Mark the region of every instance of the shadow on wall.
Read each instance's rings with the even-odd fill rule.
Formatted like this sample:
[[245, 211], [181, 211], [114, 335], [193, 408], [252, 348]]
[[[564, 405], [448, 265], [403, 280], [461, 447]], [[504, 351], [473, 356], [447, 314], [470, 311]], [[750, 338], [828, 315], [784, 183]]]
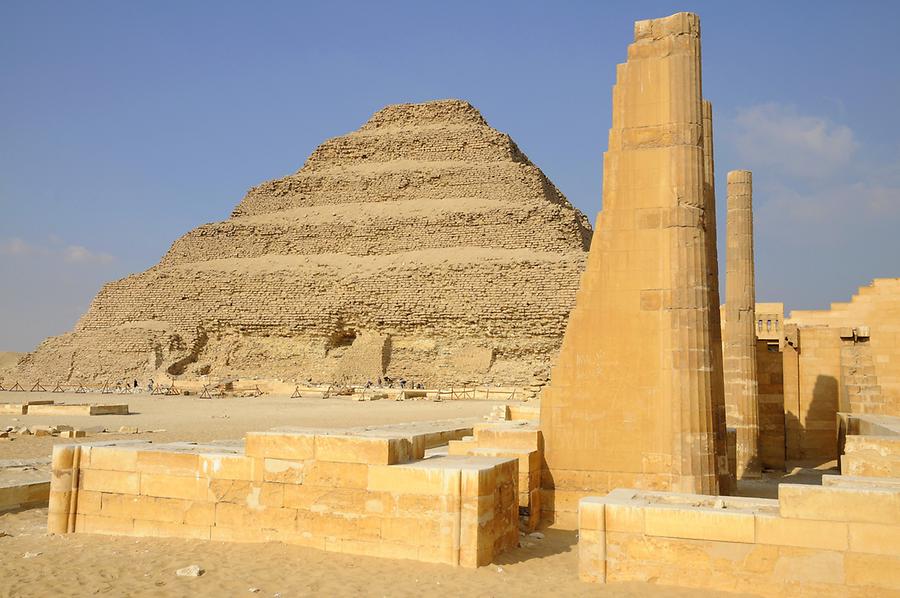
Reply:
[[[838, 458], [838, 449], [836, 415], [839, 401], [839, 389], [838, 380], [832, 375], [818, 375], [811, 394], [811, 399], [808, 404], [804, 404], [809, 397], [808, 391], [800, 387], [800, 403], [798, 411], [803, 419], [799, 421], [793, 413], [785, 413], [785, 428], [786, 458], [790, 460], [813, 461], [819, 464]], [[793, 439], [787, 436], [794, 435]]]

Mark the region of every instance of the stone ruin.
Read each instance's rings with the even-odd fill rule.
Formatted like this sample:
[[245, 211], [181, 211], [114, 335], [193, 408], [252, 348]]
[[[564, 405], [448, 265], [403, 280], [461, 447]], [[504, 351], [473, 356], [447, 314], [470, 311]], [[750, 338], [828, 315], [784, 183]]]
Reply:
[[719, 360], [712, 324], [720, 302], [710, 274], [716, 257], [709, 161], [706, 156], [705, 112], [700, 73], [699, 23], [695, 17], [680, 15], [667, 20], [639, 22], [625, 64], [619, 65], [613, 95], [613, 118], [604, 165], [603, 208], [597, 222], [597, 231], [551, 383], [542, 395], [541, 418], [546, 464], [542, 486], [550, 490], [543, 506], [559, 524], [574, 526], [580, 497], [621, 487], [718, 493], [720, 441], [725, 437], [713, 364]]
[[[864, 596], [897, 594], [900, 585], [900, 413], [882, 393], [876, 375], [893, 382], [900, 373], [900, 346], [896, 345], [900, 297], [886, 280], [828, 313], [794, 313], [783, 330], [771, 305], [755, 312], [751, 175], [747, 170], [728, 173], [727, 294], [722, 329], [705, 328], [698, 309], [719, 310], [718, 303], [704, 303], [712, 293], [698, 285], [659, 284], [657, 265], [676, 282], [697, 283], [704, 269], [698, 246], [716, 223], [697, 209], [696, 152], [705, 131], [686, 135], [674, 122], [682, 114], [696, 131], [700, 84], [700, 29], [698, 16], [681, 12], [668, 18], [637, 22], [627, 65], [619, 65], [604, 189], [613, 186], [615, 217], [608, 219], [606, 202], [557, 368], [542, 405], [541, 424], [546, 454], [545, 480], [552, 482], [555, 520], [570, 523], [573, 498], [557, 491], [560, 479], [575, 496], [593, 487], [606, 496], [583, 496], [577, 503], [580, 578], [595, 583], [634, 581], [766, 595]], [[777, 499], [709, 496], [735, 489], [734, 479], [758, 477], [764, 464], [783, 468], [788, 457], [832, 458], [840, 453], [841, 475], [823, 477], [821, 485], [779, 483]], [[659, 217], [644, 203], [655, 198], [694, 208], [695, 218], [669, 219], [677, 234], [691, 233], [671, 244], [660, 243]], [[713, 449], [720, 464], [721, 419], [715, 397], [725, 397], [727, 484], [706, 484], [695, 472], [704, 472], [705, 456]], [[616, 312], [622, 335], [605, 340], [594, 338], [576, 323], [581, 319], [600, 328]], [[621, 139], [632, 140], [630, 159], [608, 160]], [[721, 378], [714, 377], [716, 335], [724, 340]], [[618, 212], [622, 195], [633, 215], [623, 218]], [[724, 384], [724, 394], [708, 391], [707, 384]], [[600, 247], [619, 259], [598, 260]], [[643, 312], [659, 309], [667, 311], [654, 320]], [[572, 443], [566, 428], [580, 428]], [[616, 130], [617, 123], [632, 123], [633, 129]], [[591, 378], [602, 367], [612, 375]], [[632, 262], [637, 266], [631, 275], [623, 265]], [[631, 235], [642, 235], [643, 244], [633, 243]], [[668, 161], [654, 154], [670, 150]], [[575, 364], [562, 371], [567, 359]]]
[[[634, 581], [767, 595], [870, 596], [900, 593], [900, 394], [900, 280], [877, 280], [850, 301], [825, 312], [796, 312], [786, 322], [773, 305], [754, 304], [749, 172], [731, 173], [729, 222], [729, 281], [742, 287], [726, 304], [723, 336], [719, 316], [711, 148], [711, 107], [701, 97], [699, 17], [688, 12], [637, 23], [627, 63], [619, 66], [609, 150], [605, 160], [603, 212], [560, 355], [541, 405], [540, 420], [480, 424], [470, 429], [371, 429], [341, 432], [302, 430], [247, 434], [246, 445], [99, 444], [55, 447], [48, 524], [51, 532], [86, 532], [251, 541], [281, 540], [341, 552], [405, 558], [471, 567], [485, 564], [517, 543], [518, 527], [532, 529], [542, 520], [578, 530], [579, 576], [594, 583]], [[777, 499], [719, 496], [737, 488], [736, 471], [748, 478], [776, 458], [767, 439], [779, 395], [783, 408], [783, 457], [840, 455], [841, 475], [824, 476], [821, 485], [779, 484]], [[447, 454], [427, 454], [427, 447], [447, 443]], [[818, 380], [834, 378], [824, 391]], [[757, 321], [755, 340], [747, 323]]]
[[93, 384], [124, 379], [163, 379], [164, 375], [272, 378], [361, 383], [387, 376], [438, 385], [492, 383], [527, 385], [546, 379], [549, 362], [557, 352], [593, 232], [588, 221], [506, 135], [491, 128], [475, 107], [459, 99], [387, 106], [353, 133], [328, 140], [316, 149], [297, 173], [253, 187], [225, 221], [200, 226], [177, 240], [159, 263], [147, 271], [105, 285], [71, 333], [47, 339], [6, 378]]

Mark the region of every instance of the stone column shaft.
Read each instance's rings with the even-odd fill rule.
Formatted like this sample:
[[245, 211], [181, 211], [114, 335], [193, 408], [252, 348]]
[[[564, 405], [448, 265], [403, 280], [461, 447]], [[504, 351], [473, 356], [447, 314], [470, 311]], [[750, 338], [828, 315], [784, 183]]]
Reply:
[[756, 371], [756, 335], [752, 197], [752, 175], [749, 170], [730, 171], [727, 176], [728, 192], [726, 277], [726, 303], [724, 356], [725, 390], [729, 425], [737, 430], [737, 478], [760, 476], [759, 444], [758, 385]]
[[706, 229], [709, 305], [712, 363], [711, 385], [713, 410], [711, 414], [715, 433], [715, 444], [714, 467], [717, 475], [720, 494], [730, 494], [732, 489], [734, 473], [729, 471], [727, 454], [726, 413], [724, 391], [721, 312], [717, 307], [720, 303], [719, 273], [717, 239], [717, 216], [715, 186], [712, 105], [707, 99], [702, 104], [703, 114], [704, 182], [704, 190], [706, 209]]
[[618, 66], [613, 95], [613, 116], [604, 163], [603, 204], [586, 267], [551, 382], [542, 395], [541, 427], [545, 445], [542, 486], [552, 492], [546, 508], [559, 526], [575, 523], [578, 498], [623, 487], [706, 493], [718, 492], [713, 370], [712, 296], [710, 231], [716, 224], [709, 214], [708, 176], [705, 151], [701, 74], [699, 18], [691, 13], [680, 13], [667, 18], [637, 22], [627, 62]]

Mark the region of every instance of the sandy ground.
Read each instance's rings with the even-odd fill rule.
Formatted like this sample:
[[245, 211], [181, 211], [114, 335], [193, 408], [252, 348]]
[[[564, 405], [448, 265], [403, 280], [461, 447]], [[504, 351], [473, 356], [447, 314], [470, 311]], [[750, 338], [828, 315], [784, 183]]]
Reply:
[[[132, 538], [83, 534], [54, 536], [46, 535], [46, 508], [0, 514], [0, 596], [83, 596], [101, 594], [116, 596], [424, 596], [537, 596], [643, 596], [680, 597], [697, 596], [697, 591], [636, 583], [600, 585], [581, 583], [577, 575], [577, 540], [574, 532], [547, 529], [543, 540], [522, 538], [521, 547], [500, 556], [494, 564], [474, 570], [408, 561], [336, 554], [276, 543], [244, 544], [153, 538]], [[138, 437], [159, 442], [182, 440], [202, 441], [240, 439], [246, 431], [288, 425], [345, 427], [443, 419], [469, 418], [480, 421], [498, 402], [489, 401], [401, 402], [387, 401], [357, 402], [346, 399], [235, 398], [203, 400], [192, 397], [154, 397], [135, 395], [0, 393], [0, 402], [50, 398], [59, 402], [128, 402], [134, 414], [127, 416], [63, 417], [0, 416], [0, 425], [67, 424], [83, 428], [102, 426], [115, 430], [124, 425], [163, 432], [124, 435], [94, 434], [86, 441]], [[72, 441], [47, 437], [24, 437], [0, 442], [0, 459], [48, 457], [53, 443]], [[776, 481], [814, 481], [822, 472], [805, 469], [754, 484], [750, 494], [773, 495]], [[199, 564], [206, 572], [199, 578], [177, 578], [175, 570], [193, 564]], [[704, 596], [736, 596], [705, 592]]]
[[[281, 397], [199, 399], [195, 397], [103, 394], [45, 393], [18, 393], [0, 392], [0, 402], [21, 402], [31, 400], [50, 400], [67, 403], [129, 403], [130, 416], [66, 416], [0, 415], [0, 427], [67, 424], [84, 430], [100, 426], [115, 431], [122, 426], [133, 426], [141, 430], [141, 434], [91, 434], [74, 442], [120, 439], [146, 439], [155, 442], [233, 440], [242, 439], [247, 431], [262, 430], [282, 426], [318, 426], [342, 428], [393, 423], [466, 418], [479, 421], [501, 402], [489, 401], [378, 401], [358, 402], [342, 397], [327, 399], [293, 399]], [[54, 443], [70, 443], [74, 440], [49, 437], [19, 437], [12, 441], [0, 439], [0, 459], [49, 457]], [[166, 430], [148, 434], [145, 430]]]
[[[697, 591], [635, 583], [600, 586], [578, 581], [575, 533], [547, 529], [545, 538], [502, 555], [494, 564], [474, 570], [415, 562], [338, 554], [275, 543], [243, 544], [151, 538], [132, 538], [81, 534], [77, 535], [46, 536], [46, 509], [35, 509], [15, 514], [0, 515], [0, 530], [13, 535], [0, 539], [0, 596], [174, 596], [228, 597], [239, 596], [394, 596], [627, 596], [682, 597], [697, 596]], [[174, 571], [191, 564], [198, 564], [207, 572], [199, 578], [179, 578]], [[703, 596], [735, 596], [704, 591]], [[25, 558], [26, 552], [41, 554]]]

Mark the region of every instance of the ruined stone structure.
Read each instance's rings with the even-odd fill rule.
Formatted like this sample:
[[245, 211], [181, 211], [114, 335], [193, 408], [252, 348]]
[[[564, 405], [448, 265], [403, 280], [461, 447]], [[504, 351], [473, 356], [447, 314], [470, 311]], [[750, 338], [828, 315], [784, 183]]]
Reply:
[[728, 187], [725, 326], [723, 355], [724, 360], [725, 394], [728, 426], [737, 429], [737, 478], [758, 477], [761, 469], [759, 458], [759, 415], [756, 364], [756, 319], [754, 314], [755, 292], [753, 251], [752, 176], [749, 171], [730, 171], [727, 178]]
[[816, 460], [837, 458], [835, 413], [839, 412], [891, 416], [900, 416], [900, 279], [875, 279], [869, 286], [861, 287], [849, 302], [832, 303], [830, 310], [794, 310], [785, 321], [785, 341], [783, 359], [785, 423], [786, 429], [786, 458], [790, 460]]
[[78, 532], [250, 542], [278, 541], [342, 553], [408, 559], [469, 567], [489, 564], [496, 555], [518, 544], [517, 459], [511, 458], [445, 456], [423, 460], [425, 448], [459, 437], [457, 429], [406, 430], [385, 428], [335, 433], [318, 430], [249, 432], [244, 445], [178, 443], [155, 445], [145, 441], [54, 446], [47, 529], [52, 533]]
[[[706, 229], [708, 281], [710, 314], [709, 328], [711, 336], [712, 362], [712, 400], [714, 405], [716, 462], [719, 489], [722, 494], [730, 494], [734, 488], [734, 474], [728, 463], [728, 454], [726, 437], [727, 421], [724, 388], [721, 309], [716, 309], [711, 306], [720, 306], [719, 272], [716, 225]], [[703, 116], [704, 194], [707, 212], [706, 222], [717, 223], [716, 210], [712, 107], [711, 102], [704, 100], [702, 104]]]
[[668, 18], [637, 22], [627, 62], [618, 66], [613, 96], [613, 120], [604, 165], [603, 208], [559, 358], [542, 398], [541, 419], [546, 467], [542, 479], [544, 510], [561, 525], [573, 525], [579, 497], [620, 487], [664, 489], [706, 493], [717, 493], [715, 390], [712, 371], [714, 334], [710, 329], [718, 303], [711, 303], [710, 276], [714, 249], [708, 237], [716, 222], [710, 218], [707, 166], [704, 149], [699, 20], [696, 15], [681, 13]]
[[[755, 303], [756, 365], [758, 388], [760, 462], [763, 468], [782, 469], [786, 461], [822, 462], [838, 458], [836, 417], [838, 413], [900, 416], [900, 351], [898, 347], [900, 324], [900, 279], [877, 279], [863, 288], [847, 303], [833, 303], [830, 310], [795, 310], [785, 319], [783, 303]], [[723, 313], [723, 322], [727, 329], [727, 318]]]
[[314, 379], [319, 382], [363, 382], [386, 375], [434, 384], [494, 382], [525, 385], [547, 376], [549, 363], [558, 350], [591, 238], [590, 224], [506, 135], [491, 128], [475, 108], [459, 100], [387, 106], [354, 133], [328, 140], [316, 149], [296, 174], [252, 188], [227, 220], [198, 227], [175, 242], [158, 266], [104, 286], [72, 333], [46, 340], [10, 377], [87, 383], [173, 374]]
[[717, 499], [706, 496], [619, 489], [606, 496], [586, 498], [581, 501], [579, 533], [579, 573], [582, 580], [600, 583], [636, 581], [765, 596], [814, 596], [845, 597], [894, 596], [900, 589], [900, 479], [862, 478], [842, 476], [823, 476], [823, 485], [780, 484], [778, 499], [734, 498]]
[[778, 342], [757, 339], [755, 356], [756, 362], [759, 414], [759, 459], [761, 467], [765, 469], [785, 471], [785, 423], [783, 354], [779, 349]]

